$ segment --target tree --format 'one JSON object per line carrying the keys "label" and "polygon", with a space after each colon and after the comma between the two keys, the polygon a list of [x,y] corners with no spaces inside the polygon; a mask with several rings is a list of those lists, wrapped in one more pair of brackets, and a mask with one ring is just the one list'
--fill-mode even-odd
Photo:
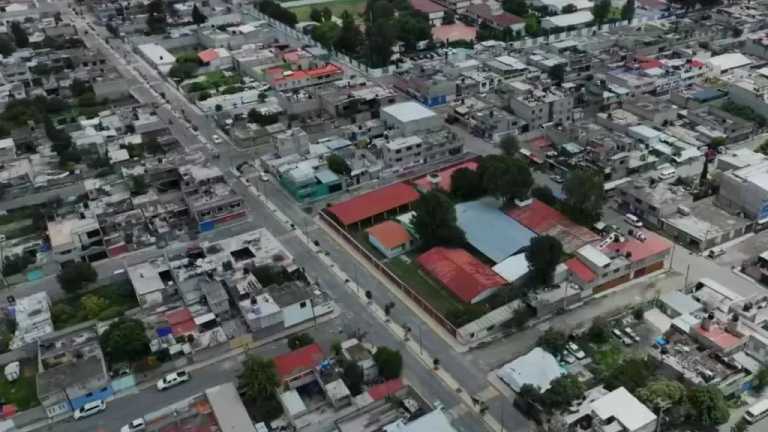
{"label": "tree", "polygon": [[75,262],[69,264],[63,265],[61,270],[57,276],[57,279],[62,289],[68,292],[75,292],[80,290],[88,284],[96,281],[98,277],[97,273],[90,263],[84,262]]}
{"label": "tree", "polygon": [[351,173],[351,169],[347,162],[343,157],[339,155],[334,153],[327,157],[326,162],[330,170],[336,174],[342,176],[349,176]]}
{"label": "tree", "polygon": [[757,393],[761,393],[768,385],[768,368],[762,366],[755,375],[752,382],[752,389]]}
{"label": "tree", "polygon": [[109,303],[103,298],[92,294],[88,294],[81,298],[80,303],[81,307],[85,312],[89,319],[95,319],[104,311],[109,308]]}
{"label": "tree", "polygon": [[516,16],[521,17],[527,16],[529,12],[529,8],[527,2],[524,0],[504,0],[502,3],[502,9],[507,12]]}
{"label": "tree", "polygon": [[519,159],[501,155],[491,155],[485,157],[481,160],[477,171],[482,175],[484,187],[489,193],[506,202],[516,199],[521,199],[526,197],[530,188],[533,184],[533,179],[529,168],[526,163]]}
{"label": "tree", "polygon": [[342,25],[335,41],[334,46],[337,50],[348,54],[352,54],[356,53],[363,38],[363,35],[356,23],[352,14],[346,10],[344,10],[341,15]]}
{"label": "tree", "polygon": [[76,78],[75,77],[70,85],[70,90],[73,96],[77,98],[89,93],[93,93],[93,87],[90,82]]}
{"label": "tree", "polygon": [[541,399],[542,405],[552,411],[557,411],[566,408],[574,401],[582,397],[585,390],[583,383],[575,376],[570,374],[566,374],[557,378],[550,383],[550,388],[542,394]]}
{"label": "tree", "polygon": [[238,376],[238,389],[243,392],[246,399],[254,403],[258,408],[263,420],[271,421],[282,415],[283,409],[277,397],[276,391],[280,383],[274,363],[271,359],[266,359],[250,354],[244,359],[242,372]]}
{"label": "tree", "polygon": [[26,253],[22,253],[20,254],[11,256],[5,258],[2,268],[2,272],[3,276],[9,276],[21,273],[30,265],[36,263],[36,258]]}
{"label": "tree", "polygon": [[199,65],[195,63],[191,63],[187,62],[183,63],[176,62],[171,68],[168,73],[171,78],[182,80],[186,80],[192,78],[196,75],[199,68]]}
{"label": "tree", "polygon": [[549,68],[548,73],[549,78],[556,83],[561,84],[565,81],[566,67],[566,63],[558,63]]}
{"label": "tree", "polygon": [[636,395],[639,399],[653,410],[657,411],[662,408],[670,407],[675,405],[682,406],[686,404],[686,388],[680,383],[676,381],[668,379],[660,379],[651,382],[636,391]]}
{"label": "tree", "polygon": [[593,320],[591,325],[587,331],[586,336],[589,341],[594,344],[601,345],[607,343],[610,339],[610,329],[608,324],[606,320],[602,317],[598,317]]}
{"label": "tree", "polygon": [[463,233],[456,224],[456,215],[454,205],[447,196],[441,190],[432,190],[421,196],[414,205],[415,214],[412,219],[413,227],[424,247],[429,248],[439,245],[461,245],[465,239]]}
{"label": "tree", "polygon": [[529,264],[531,275],[533,279],[537,284],[548,285],[552,283],[556,266],[559,264],[563,251],[562,243],[557,238],[548,235],[544,235],[531,238],[528,249],[526,251],[526,258]]}
{"label": "tree", "polygon": [[330,8],[326,6],[322,9],[321,14],[323,21],[331,21],[332,19],[333,14]]}
{"label": "tree", "polygon": [[526,35],[534,36],[538,35],[540,31],[540,21],[537,15],[533,14],[528,14],[525,19],[525,27],[524,27]]}
{"label": "tree", "polygon": [[731,431],[732,432],[748,432],[750,427],[750,424],[742,417],[732,426]]}
{"label": "tree", "polygon": [[688,400],[691,408],[690,415],[692,420],[698,425],[706,428],[723,424],[727,422],[730,416],[728,406],[722,393],[719,388],[713,385],[692,387],[688,392]]}
{"label": "tree", "polygon": [[485,192],[481,176],[476,171],[469,168],[463,167],[453,172],[451,176],[451,194],[460,201],[465,201],[475,199],[481,197]]}
{"label": "tree", "polygon": [[442,20],[442,25],[448,25],[455,24],[455,14],[452,10],[448,9],[446,11]]}
{"label": "tree", "polygon": [[726,146],[727,145],[727,141],[725,137],[714,137],[716,138],[712,138],[709,144],[709,148],[713,149],[717,149],[717,148]]}
{"label": "tree", "polygon": [[364,378],[363,369],[356,363],[352,362],[348,362],[344,365],[342,378],[347,387],[352,395],[352,396],[356,396],[362,393],[362,386]]}
{"label": "tree", "polygon": [[161,34],[166,32],[167,18],[165,7],[163,0],[151,0],[147,5],[147,14],[146,23],[149,33],[154,34]]}
{"label": "tree", "polygon": [[563,14],[568,14],[573,13],[578,11],[578,8],[573,4],[569,3],[562,7],[561,12]]}
{"label": "tree", "polygon": [[594,18],[595,23],[598,25],[598,29],[603,23],[605,23],[610,13],[611,9],[611,0],[598,0],[594,5],[592,9],[592,13]]}
{"label": "tree", "polygon": [[150,353],[149,340],[145,331],[144,324],[139,319],[125,318],[121,318],[111,324],[107,330],[100,336],[100,342],[102,350],[111,364],[123,362],[135,362],[144,358]]}
{"label": "tree", "polygon": [[312,38],[323,46],[326,47],[332,47],[337,39],[341,28],[334,22],[329,20],[322,23],[314,27],[312,31]]}
{"label": "tree", "polygon": [[399,351],[393,350],[387,347],[378,347],[373,357],[378,369],[380,376],[386,380],[392,379],[400,377],[402,370],[402,357]]}
{"label": "tree", "polygon": [[298,19],[295,13],[291,12],[272,0],[263,0],[258,3],[258,8],[260,12],[270,17],[291,27],[293,27],[298,23]]}
{"label": "tree", "polygon": [[301,333],[290,337],[287,342],[289,349],[294,350],[313,344],[314,340],[311,335],[305,333]]}
{"label": "tree", "polygon": [[554,195],[553,191],[549,187],[545,185],[537,185],[532,188],[530,192],[532,198],[537,199],[550,206],[553,206],[557,204],[557,199]]}
{"label": "tree", "polygon": [[549,328],[541,335],[537,341],[537,345],[554,356],[559,357],[565,349],[568,342],[568,338],[564,333],[553,328]]}
{"label": "tree", "polygon": [[516,136],[510,134],[503,137],[500,142],[500,146],[502,153],[508,156],[516,156],[520,149],[519,141]]}
{"label": "tree", "polygon": [[563,190],[565,197],[564,208],[569,217],[578,223],[589,226],[600,220],[605,199],[603,179],[599,172],[586,170],[571,170],[568,175],[563,186]]}
{"label": "tree", "polygon": [[7,57],[11,55],[15,52],[16,48],[12,41],[8,36],[2,35],[0,38],[0,53],[3,57]]}
{"label": "tree", "polygon": [[628,391],[633,392],[642,387],[655,375],[655,368],[651,360],[635,357],[632,357],[622,360],[617,367],[607,372],[604,380],[604,384],[607,389],[612,390],[621,387],[625,387]]}
{"label": "tree", "polygon": [[635,14],[635,0],[627,0],[622,7],[621,12],[621,16],[622,20],[631,22],[634,18]]}
{"label": "tree", "polygon": [[765,155],[768,155],[768,139],[767,139],[754,150]]}
{"label": "tree", "polygon": [[321,23],[324,21],[322,12],[319,8],[313,7],[311,7],[309,16],[310,20],[315,22],[317,23]]}
{"label": "tree", "polygon": [[10,30],[15,44],[17,48],[25,48],[29,46],[29,39],[27,34],[21,23],[17,21],[11,22]]}
{"label": "tree", "polygon": [[198,25],[204,24],[208,20],[207,16],[203,14],[201,10],[198,8],[197,4],[194,4],[192,11],[192,20],[194,24],[200,26]]}
{"label": "tree", "polygon": [[145,180],[143,176],[139,175],[131,176],[131,184],[130,189],[132,194],[137,195],[142,195],[148,192],[149,187]]}
{"label": "tree", "polygon": [[389,64],[392,53],[392,48],[397,40],[398,32],[400,29],[394,17],[394,8],[387,0],[380,0],[369,4],[365,14],[368,19],[366,29],[367,51],[369,66],[376,68],[386,66]]}

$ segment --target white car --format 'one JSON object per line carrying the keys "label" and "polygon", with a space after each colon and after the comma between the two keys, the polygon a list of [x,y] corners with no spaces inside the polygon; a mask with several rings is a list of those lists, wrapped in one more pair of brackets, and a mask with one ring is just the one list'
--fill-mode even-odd
{"label": "white car", "polygon": [[640,340],[639,336],[629,327],[625,327],[623,330],[628,336],[636,342],[639,342]]}
{"label": "white car", "polygon": [[266,173],[262,172],[259,176],[261,181],[267,182],[269,181],[269,177]]}
{"label": "white car", "polygon": [[147,428],[143,418],[138,418],[125,425],[120,429],[120,432],[136,432],[143,431]]}
{"label": "white car", "polygon": [[182,370],[167,375],[163,378],[158,381],[156,385],[157,389],[160,391],[167,389],[187,381],[190,379],[190,374],[183,370]]}
{"label": "white car", "polygon": [[568,351],[579,360],[586,358],[586,354],[574,343],[570,342],[572,343],[568,343],[566,347],[567,347]]}
{"label": "white car", "polygon": [[106,409],[106,403],[102,400],[95,401],[89,402],[74,411],[73,416],[74,420],[78,420],[84,418],[94,415]]}
{"label": "white car", "polygon": [[211,137],[214,143],[218,144],[222,142],[222,138],[219,136],[215,134]]}
{"label": "white car", "polygon": [[563,353],[561,359],[567,364],[571,364],[575,363],[576,359],[575,357],[566,351],[566,352]]}

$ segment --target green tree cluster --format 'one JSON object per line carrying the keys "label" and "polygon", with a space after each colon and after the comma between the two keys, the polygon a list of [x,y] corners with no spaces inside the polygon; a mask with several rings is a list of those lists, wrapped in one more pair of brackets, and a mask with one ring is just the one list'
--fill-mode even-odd
{"label": "green tree cluster", "polygon": [[305,333],[301,333],[290,337],[287,342],[289,349],[294,350],[313,344],[314,340],[311,335]]}
{"label": "green tree cluster", "polygon": [[386,380],[388,380],[400,377],[402,370],[402,357],[399,351],[394,350],[380,345],[377,349],[373,357],[378,369],[380,376]]}
{"label": "green tree cluster", "polygon": [[166,32],[167,22],[167,17],[164,0],[151,0],[147,5],[147,14],[146,23],[149,34],[162,34]]}
{"label": "green tree cluster", "polygon": [[482,177],[485,190],[490,194],[505,202],[527,197],[530,189],[533,185],[533,178],[527,164],[522,160],[512,157],[501,155],[490,155],[485,157],[481,160],[477,170],[478,174]]}
{"label": "green tree cluster", "polygon": [[602,176],[599,172],[590,170],[571,170],[568,175],[563,186],[563,191],[565,196],[564,205],[564,210],[571,219],[585,226],[590,226],[600,220],[605,199],[604,184]]}
{"label": "green tree cluster", "polygon": [[256,421],[273,421],[282,415],[283,411],[282,406],[277,397],[277,390],[280,383],[274,363],[271,359],[266,359],[250,354],[244,359],[242,371],[238,377],[238,387],[244,396],[246,400],[253,402],[258,412],[257,418],[252,419]]}
{"label": "green tree cluster", "polygon": [[526,259],[529,264],[531,277],[534,283],[541,285],[548,285],[552,283],[556,266],[559,264],[563,253],[563,247],[561,243],[557,238],[547,235],[532,237],[525,253]]}
{"label": "green tree cluster", "polygon": [[146,357],[150,353],[149,340],[146,334],[143,322],[137,319],[125,318],[121,318],[111,324],[105,332],[101,335],[100,340],[101,348],[110,364],[114,364],[124,362],[134,363]]}
{"label": "green tree cluster", "polygon": [[349,176],[351,173],[351,168],[347,162],[343,157],[339,155],[334,153],[327,157],[326,162],[329,169],[336,174],[340,176]]}
{"label": "green tree cluster", "polygon": [[446,194],[439,190],[435,189],[421,196],[414,205],[414,215],[412,219],[413,226],[424,248],[429,248],[440,245],[447,246],[457,246],[463,244],[465,240],[464,234],[456,224],[457,219],[454,204]]}
{"label": "green tree cluster", "polygon": [[75,292],[81,290],[87,285],[97,280],[98,274],[91,264],[86,262],[74,262],[62,266],[61,271],[57,274],[57,279],[62,289],[68,292]]}
{"label": "green tree cluster", "polygon": [[258,10],[262,13],[278,21],[291,27],[295,26],[298,22],[297,16],[289,10],[283,7],[277,2],[270,0],[263,0],[258,3]]}

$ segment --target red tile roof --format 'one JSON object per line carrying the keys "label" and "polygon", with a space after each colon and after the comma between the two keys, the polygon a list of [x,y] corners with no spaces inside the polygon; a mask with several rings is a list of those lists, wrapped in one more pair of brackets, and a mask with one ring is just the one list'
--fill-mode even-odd
{"label": "red tile roof", "polygon": [[441,12],[446,10],[446,8],[440,5],[429,0],[410,0],[410,4],[414,9],[427,14],[432,13]]}
{"label": "red tile roof", "polygon": [[566,261],[565,263],[569,270],[577,277],[582,281],[586,283],[590,283],[595,280],[597,275],[583,262],[579,258],[575,257]]}
{"label": "red tile roof", "polygon": [[739,345],[742,339],[726,331],[723,327],[713,322],[710,326],[709,330],[705,330],[700,323],[693,327],[696,333],[712,342],[720,348],[726,351]]}
{"label": "red tile roof", "polygon": [[398,391],[404,387],[404,382],[403,384],[402,378],[397,378],[372,386],[368,391],[368,395],[375,401],[381,400],[390,395]]}
{"label": "red tile roof", "polygon": [[373,226],[367,230],[368,234],[376,239],[380,245],[388,249],[393,249],[406,244],[412,240],[411,236],[405,228],[399,223],[395,221],[389,220]]}
{"label": "red tile roof", "polygon": [[198,58],[204,63],[209,63],[214,60],[216,60],[219,56],[218,52],[215,48],[211,48],[205,50],[198,53]]}
{"label": "red tile roof", "polygon": [[273,361],[275,365],[278,376],[282,379],[287,379],[312,369],[319,365],[323,360],[325,356],[318,344],[314,343],[282,355],[274,357]]}
{"label": "red tile roof", "polygon": [[411,186],[404,183],[396,183],[358,196],[332,206],[326,210],[334,215],[343,225],[350,225],[416,201],[419,197],[419,193]]}
{"label": "red tile roof", "polygon": [[[330,75],[334,75],[343,74],[343,70],[334,64],[330,63],[326,65],[318,68],[304,70],[288,71],[280,67],[268,68],[265,73],[271,78],[273,83],[284,81],[300,80],[310,78],[315,78]],[[290,74],[285,75],[285,72],[290,72]]]}
{"label": "red tile roof", "polygon": [[434,247],[417,258],[418,263],[431,275],[456,295],[460,299],[465,302],[471,302],[487,290],[499,287],[506,282],[487,265],[483,263],[463,249],[456,248]]}
{"label": "red tile roof", "polygon": [[[447,192],[451,191],[452,174],[459,169],[463,168],[467,168],[472,170],[476,170],[478,166],[478,162],[471,160],[473,161],[467,161],[453,166],[436,173],[440,176],[439,183],[440,188]],[[421,192],[425,192],[429,191],[436,185],[430,180],[429,175],[417,179],[413,182]]]}
{"label": "red tile roof", "polygon": [[182,307],[169,311],[165,313],[165,318],[171,326],[172,325],[182,322],[194,319],[193,318],[191,313],[186,307]]}
{"label": "red tile roof", "polygon": [[646,230],[642,230],[646,238],[643,242],[633,237],[625,236],[625,241],[621,243],[612,243],[605,247],[606,251],[616,251],[624,256],[628,252],[632,253],[630,259],[633,262],[641,261],[649,257],[657,255],[670,250],[673,244],[668,240],[653,232]]}
{"label": "red tile roof", "polygon": [[558,238],[566,246],[571,250],[576,250],[585,244],[599,240],[599,236],[587,228],[577,224],[556,209],[534,198],[528,206],[514,208],[507,211],[507,215],[514,219],[521,224],[540,235],[548,234]]}
{"label": "red tile roof", "polygon": [[524,19],[515,15],[505,12],[494,15],[490,7],[487,3],[479,3],[477,4],[470,4],[468,11],[485,21],[488,21],[501,28],[512,26],[512,25],[524,23]]}

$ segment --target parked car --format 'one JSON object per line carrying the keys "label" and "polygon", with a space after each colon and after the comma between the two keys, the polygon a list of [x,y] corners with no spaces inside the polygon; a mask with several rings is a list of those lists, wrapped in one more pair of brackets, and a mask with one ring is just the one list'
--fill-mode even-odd
{"label": "parked car", "polygon": [[708,257],[713,259],[723,255],[726,253],[725,249],[721,248],[713,248],[708,251],[707,255]]}
{"label": "parked car", "polygon": [[102,400],[95,401],[89,402],[74,411],[73,416],[74,420],[78,420],[84,418],[94,415],[106,409],[106,403]]}
{"label": "parked car", "polygon": [[626,213],[628,214],[625,214],[624,219],[628,224],[634,227],[639,228],[643,227],[643,224],[638,217],[630,213]]}
{"label": "parked car", "polygon": [[611,332],[614,336],[620,340],[624,338],[624,336],[621,332],[620,330],[614,328],[614,329],[611,330]]}
{"label": "parked car", "polygon": [[559,184],[564,182],[564,178],[558,175],[553,175],[549,177],[554,182]]}
{"label": "parked car", "polygon": [[579,360],[586,358],[586,355],[583,350],[580,349],[575,343],[571,342],[566,345],[569,352],[571,353]]}
{"label": "parked car", "polygon": [[259,176],[261,181],[267,182],[269,181],[269,177],[266,173],[262,172]]}
{"label": "parked car", "polygon": [[639,336],[634,332],[632,328],[628,327],[625,327],[624,330],[625,333],[632,339],[636,342],[639,342],[640,340]]}
{"label": "parked car", "polygon": [[147,428],[143,418],[138,418],[125,425],[120,429],[120,432],[136,432],[143,431]]}
{"label": "parked car", "polygon": [[561,357],[562,361],[563,361],[568,364],[572,364],[575,363],[576,359],[576,358],[566,351],[565,353],[564,351]]}
{"label": "parked car", "polygon": [[177,385],[187,381],[190,379],[190,374],[183,370],[182,370],[167,375],[163,378],[158,381],[156,385],[157,389],[161,391],[166,389]]}
{"label": "parked car", "polygon": [[215,134],[211,137],[215,144],[220,144],[222,142],[222,138],[219,136]]}

